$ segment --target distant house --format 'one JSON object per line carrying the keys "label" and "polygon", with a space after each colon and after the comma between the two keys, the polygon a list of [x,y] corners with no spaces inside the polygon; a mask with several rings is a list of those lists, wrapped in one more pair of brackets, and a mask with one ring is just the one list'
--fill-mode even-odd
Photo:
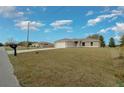
{"label": "distant house", "polygon": [[47,48],[54,47],[54,44],[47,42],[36,42],[32,44],[31,47],[43,48]]}
{"label": "distant house", "polygon": [[56,41],[55,42],[55,47],[58,48],[64,48],[77,47],[100,47],[100,44],[99,39],[85,38],[87,39],[63,39]]}

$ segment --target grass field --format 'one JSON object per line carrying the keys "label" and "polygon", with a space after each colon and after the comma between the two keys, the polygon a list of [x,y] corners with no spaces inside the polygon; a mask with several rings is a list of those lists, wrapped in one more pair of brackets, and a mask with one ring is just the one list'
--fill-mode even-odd
{"label": "grass field", "polygon": [[14,67],[15,71],[15,73],[19,81],[22,86],[69,86],[67,87],[74,86],[86,86],[84,87],[91,86],[124,86],[124,49],[119,50],[121,49],[115,48],[117,49],[111,48],[66,48],[68,49],[63,49],[49,50],[36,52],[24,53],[20,54],[19,53],[17,57],[12,56],[14,55],[9,55],[11,61]]}

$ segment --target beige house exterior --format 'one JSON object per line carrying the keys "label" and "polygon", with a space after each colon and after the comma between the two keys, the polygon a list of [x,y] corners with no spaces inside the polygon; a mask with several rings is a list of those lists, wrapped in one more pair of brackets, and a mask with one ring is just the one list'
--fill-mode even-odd
{"label": "beige house exterior", "polygon": [[95,39],[88,38],[84,39],[62,39],[55,42],[55,48],[65,48],[78,47],[100,47],[100,43],[98,39]]}

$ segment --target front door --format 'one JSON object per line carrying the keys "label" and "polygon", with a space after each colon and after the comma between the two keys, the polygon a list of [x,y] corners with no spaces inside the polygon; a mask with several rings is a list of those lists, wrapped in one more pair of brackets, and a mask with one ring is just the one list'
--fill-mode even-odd
{"label": "front door", "polygon": [[82,46],[85,46],[85,42],[82,42]]}
{"label": "front door", "polygon": [[93,42],[91,42],[91,46],[93,46]]}

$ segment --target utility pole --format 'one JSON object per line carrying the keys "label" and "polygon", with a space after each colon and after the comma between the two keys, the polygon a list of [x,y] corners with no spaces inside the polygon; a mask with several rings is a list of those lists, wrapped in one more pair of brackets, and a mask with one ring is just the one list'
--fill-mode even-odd
{"label": "utility pole", "polygon": [[27,47],[29,47],[29,27],[30,23],[28,22],[27,34]]}

